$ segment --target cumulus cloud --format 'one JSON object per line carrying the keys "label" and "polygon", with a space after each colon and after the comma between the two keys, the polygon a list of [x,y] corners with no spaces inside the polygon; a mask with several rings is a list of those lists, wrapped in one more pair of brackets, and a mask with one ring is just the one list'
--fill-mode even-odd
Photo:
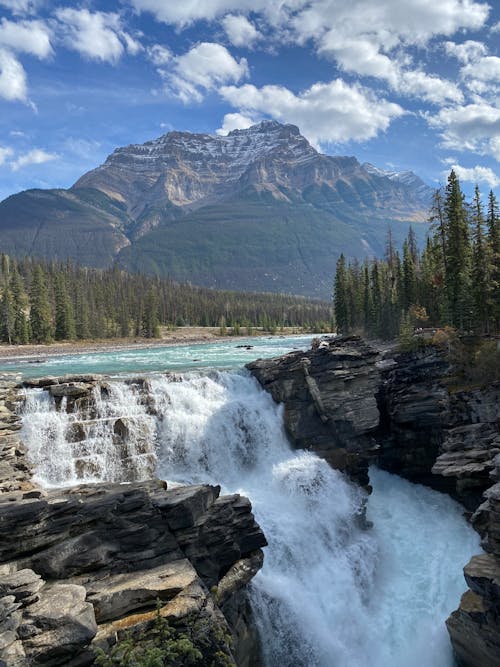
{"label": "cumulus cloud", "polygon": [[464,78],[488,82],[500,82],[500,58],[495,56],[485,56],[474,62],[467,65],[462,68],[461,73]]}
{"label": "cumulus cloud", "polygon": [[181,2],[170,2],[163,0],[130,0],[130,4],[139,12],[151,12],[158,21],[179,26],[185,26],[197,20],[212,20],[229,12],[237,12],[243,14],[250,11],[257,12],[264,10],[272,10],[274,6],[282,4],[274,0],[202,0],[185,0]]}
{"label": "cumulus cloud", "polygon": [[500,180],[493,170],[491,168],[478,165],[471,168],[467,168],[454,163],[453,160],[447,160],[447,163],[450,164],[450,169],[453,169],[460,180],[465,182],[478,183],[487,183],[492,189],[500,185]]}
{"label": "cumulus cloud", "polygon": [[250,47],[255,41],[261,37],[260,33],[258,31],[254,26],[245,16],[228,14],[222,21],[222,24],[228,38],[233,45],[237,47]]}
{"label": "cumulus cloud", "polygon": [[184,102],[201,102],[205,93],[227,83],[237,82],[248,75],[248,66],[245,58],[235,59],[225,47],[216,43],[202,42],[183,55],[174,57],[168,69],[159,68],[159,72],[165,79],[168,89]]}
{"label": "cumulus cloud", "polygon": [[19,15],[32,13],[36,11],[41,3],[41,0],[0,0],[0,6],[6,7],[14,14]]}
{"label": "cumulus cloud", "polygon": [[13,155],[13,151],[11,148],[7,147],[0,147],[0,165],[4,165],[8,158],[9,158]]}
{"label": "cumulus cloud", "polygon": [[249,14],[258,15],[264,32],[274,40],[292,42],[302,45],[311,41],[319,54],[334,60],[343,71],[365,77],[373,77],[386,81],[396,93],[440,105],[445,103],[462,101],[462,94],[455,83],[413,67],[410,61],[400,55],[410,46],[424,47],[432,38],[442,35],[449,36],[462,29],[476,30],[484,26],[489,14],[489,7],[486,3],[473,0],[441,0],[437,2],[417,0],[377,0],[242,0],[206,0],[202,3],[195,0],[186,0],[182,3],[167,3],[162,0],[129,0],[136,10],[150,12],[159,20],[182,28],[196,21],[220,19],[231,43],[238,47],[252,45],[260,35],[248,18]]}
{"label": "cumulus cloud", "polygon": [[17,52],[28,53],[42,59],[52,55],[52,49],[50,41],[50,33],[48,28],[44,22],[36,20],[32,21],[24,21],[14,22],[3,18],[0,23],[0,46]]}
{"label": "cumulus cloud", "polygon": [[414,70],[412,71],[401,71],[394,87],[398,92],[405,95],[417,97],[431,103],[439,105],[446,103],[453,102],[459,103],[463,101],[463,94],[456,84],[448,80],[443,79],[436,75],[430,75],[420,70]]}
{"label": "cumulus cloud", "polygon": [[318,43],[320,49],[331,50],[335,48],[335,36],[348,37],[362,41],[368,40],[382,51],[391,50],[401,44],[406,45],[410,44],[423,45],[436,35],[451,35],[461,28],[478,29],[484,25],[488,17],[489,11],[488,5],[472,0],[441,0],[437,2],[422,2],[422,0],[380,0],[376,2],[369,0],[313,0],[294,16],[293,22],[296,33],[302,40],[313,39]]}
{"label": "cumulus cloud", "polygon": [[23,154],[18,157],[10,164],[13,171],[16,171],[24,167],[36,164],[42,164],[57,159],[58,155],[44,151],[44,150],[35,148],[26,153]]}
{"label": "cumulus cloud", "polygon": [[467,40],[466,42],[459,44],[449,41],[444,43],[445,50],[447,54],[454,57],[462,63],[467,64],[478,60],[488,52],[484,43],[472,40]]}
{"label": "cumulus cloud", "polygon": [[0,48],[0,96],[9,101],[19,100],[22,101],[27,101],[27,83],[26,72],[21,64],[11,52]]}
{"label": "cumulus cloud", "polygon": [[480,154],[493,156],[496,160],[500,161],[500,109],[495,106],[482,102],[462,106],[442,108],[436,115],[427,117],[428,122],[431,127],[440,130],[444,147],[459,151],[471,151]]}
{"label": "cumulus cloud", "polygon": [[222,127],[216,130],[217,135],[225,136],[231,131],[237,129],[246,129],[252,126],[257,120],[248,116],[239,113],[229,113],[224,116]]}
{"label": "cumulus cloud", "polygon": [[156,44],[146,50],[149,58],[154,65],[158,67],[162,67],[168,63],[172,60],[173,56],[172,52],[168,48],[160,44]]}
{"label": "cumulus cloud", "polygon": [[221,88],[220,93],[224,99],[239,109],[243,117],[251,117],[256,114],[268,115],[277,120],[298,125],[305,136],[318,147],[322,142],[344,143],[351,140],[358,141],[370,139],[388,128],[392,120],[406,113],[399,105],[376,97],[373,92],[357,84],[350,85],[339,78],[328,83],[317,83],[298,95],[284,86],[268,85],[261,88],[248,84],[241,86],[226,86]]}
{"label": "cumulus cloud", "polygon": [[126,50],[134,56],[142,47],[138,42],[123,30],[122,22],[120,17],[117,13],[94,12],[84,9],[61,8],[56,10],[55,14],[59,22],[63,41],[67,48],[78,51],[82,56],[92,60],[115,63],[120,59]]}

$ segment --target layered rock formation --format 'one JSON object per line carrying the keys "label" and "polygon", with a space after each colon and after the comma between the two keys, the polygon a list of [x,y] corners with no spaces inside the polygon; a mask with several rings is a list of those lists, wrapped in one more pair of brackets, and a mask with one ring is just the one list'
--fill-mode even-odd
{"label": "layered rock formation", "polygon": [[364,485],[368,484],[368,462],[375,452],[376,444],[373,435],[379,424],[379,414],[375,397],[379,381],[379,372],[376,365],[379,356],[378,352],[355,336],[347,338],[330,338],[319,342],[306,352],[294,352],[277,359],[258,360],[246,365],[251,372],[276,401],[284,405],[284,421],[287,432],[296,447],[312,450],[324,458],[335,468],[345,472]]}
{"label": "layered rock formation", "polygon": [[[258,638],[249,614],[244,588],[261,566],[266,541],[251,512],[250,501],[238,495],[220,496],[220,487],[207,485],[168,489],[161,481],[88,485],[60,490],[44,490],[33,484],[18,435],[19,421],[13,411],[17,397],[15,379],[4,379],[0,391],[0,491],[0,666],[25,667],[36,665],[92,665],[99,647],[106,652],[129,633],[140,644],[160,617],[168,620],[175,634],[184,633],[203,656],[192,663],[252,667],[259,664]],[[94,381],[86,377],[60,383],[46,380],[53,394],[70,402],[84,399]]]}

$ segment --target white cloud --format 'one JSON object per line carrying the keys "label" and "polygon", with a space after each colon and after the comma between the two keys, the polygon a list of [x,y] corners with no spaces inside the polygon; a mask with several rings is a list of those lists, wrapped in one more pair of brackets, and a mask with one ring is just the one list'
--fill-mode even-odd
{"label": "white cloud", "polygon": [[236,12],[243,13],[252,11],[257,12],[271,8],[275,5],[284,4],[273,0],[202,0],[183,0],[183,2],[176,2],[161,0],[130,0],[130,4],[139,12],[151,12],[158,21],[180,26],[185,26],[197,20],[212,20],[229,12]]}
{"label": "white cloud", "polygon": [[246,58],[241,58],[238,62],[225,47],[219,44],[203,42],[197,45],[185,54],[173,58],[172,63],[168,70],[160,69],[160,74],[165,78],[168,88],[184,102],[201,102],[205,93],[227,83],[238,82],[249,73]]}
{"label": "white cloud", "polygon": [[373,92],[357,84],[349,85],[339,78],[328,83],[317,83],[298,95],[283,86],[269,85],[260,88],[247,84],[240,87],[232,86],[221,87],[220,93],[223,98],[239,109],[242,116],[251,117],[255,114],[267,115],[277,120],[298,125],[305,136],[316,146],[323,142],[345,143],[351,140],[358,141],[370,139],[388,128],[392,120],[402,115],[406,112],[398,105],[376,97]]}
{"label": "white cloud", "polygon": [[430,75],[420,70],[400,72],[397,82],[394,87],[399,93],[407,95],[417,97],[431,103],[440,105],[447,102],[463,102],[463,94],[456,84],[448,80],[440,78],[436,75]]}
{"label": "white cloud", "polygon": [[27,101],[27,88],[26,73],[21,64],[12,53],[4,49],[0,49],[0,97],[10,101],[18,100],[23,101]]}
{"label": "white cloud", "polygon": [[7,160],[9,158],[13,155],[13,151],[11,148],[7,147],[0,147],[0,165],[3,165]]}
{"label": "white cloud", "polygon": [[222,21],[222,24],[228,38],[233,45],[237,47],[250,47],[255,41],[261,37],[260,33],[258,31],[254,26],[245,16],[228,14]]}
{"label": "white cloud", "polygon": [[500,81],[500,58],[495,56],[487,56],[481,58],[475,62],[469,64],[462,68],[461,73],[463,77],[487,82],[490,81]]}
{"label": "white cloud", "polygon": [[437,2],[417,0],[377,0],[314,0],[295,16],[293,22],[297,34],[302,40],[313,39],[323,49],[335,49],[335,36],[371,41],[376,44],[381,51],[391,50],[401,44],[412,44],[423,45],[436,35],[451,35],[461,28],[480,29],[488,18],[489,10],[488,5],[470,0],[441,0]]}
{"label": "white cloud", "polygon": [[[266,43],[293,42],[303,45],[311,41],[319,54],[334,60],[343,71],[365,77],[369,76],[386,81],[396,93],[439,105],[463,101],[463,94],[455,83],[413,65],[406,53],[409,46],[425,47],[430,40],[438,36],[450,36],[461,30],[478,30],[486,24],[490,10],[489,4],[476,0],[382,0],[264,0],[185,0],[181,3],[164,2],[164,0],[128,0],[137,10],[150,12],[159,20],[182,28],[196,21],[220,19],[228,37],[235,46],[251,46],[260,34],[249,20],[249,15],[258,17],[259,27],[266,37]],[[470,40],[463,45],[448,43],[449,54],[461,59],[478,47],[478,43]]]}
{"label": "white cloud", "polygon": [[42,164],[57,159],[58,155],[44,151],[44,150],[35,148],[26,153],[21,155],[11,163],[11,167],[14,172],[26,166],[37,164]]}
{"label": "white cloud", "polygon": [[86,9],[61,8],[56,10],[55,14],[60,23],[60,28],[62,32],[62,40],[67,48],[78,51],[82,55],[92,60],[115,63],[121,58],[125,50],[132,54],[136,54],[141,48],[140,44],[124,31],[120,16],[115,13],[96,12],[92,13]]}
{"label": "white cloud", "polygon": [[465,64],[476,61],[486,54],[487,50],[485,44],[481,42],[471,40],[467,40],[465,43],[457,44],[454,42],[448,41],[444,43],[445,50],[447,54],[454,57],[462,63]]}
{"label": "white cloud", "polygon": [[459,151],[472,151],[480,154],[493,156],[496,160],[500,161],[500,109],[492,105],[483,102],[462,106],[442,108],[436,115],[427,117],[429,125],[434,128],[442,131],[443,147]]}
{"label": "white cloud", "polygon": [[140,42],[136,39],[135,39],[129,34],[121,30],[118,34],[123,41],[125,45],[126,50],[130,55],[134,56],[144,50],[144,48]]}
{"label": "white cloud", "polygon": [[0,23],[0,46],[10,49],[17,52],[29,53],[43,59],[51,55],[52,51],[49,29],[42,21],[26,21],[14,22],[3,18]]}
{"label": "white cloud", "polygon": [[475,167],[469,168],[463,167],[458,164],[453,163],[453,161],[447,160],[450,165],[450,169],[453,169],[460,180],[462,181],[474,183],[487,183],[492,189],[500,185],[500,180],[493,170],[490,168],[477,165]]}
{"label": "white cloud", "polygon": [[240,113],[229,113],[224,116],[222,127],[216,130],[216,133],[220,135],[225,136],[231,131],[237,129],[246,129],[252,126],[256,121],[256,119],[244,115]]}
{"label": "white cloud", "polygon": [[3,6],[9,9],[12,13],[16,15],[21,14],[27,14],[35,12],[40,4],[41,4],[41,0],[0,0],[0,6]]}
{"label": "white cloud", "polygon": [[148,56],[153,64],[158,67],[164,66],[172,60],[173,56],[172,52],[166,47],[159,44],[156,44],[151,47],[147,49]]}

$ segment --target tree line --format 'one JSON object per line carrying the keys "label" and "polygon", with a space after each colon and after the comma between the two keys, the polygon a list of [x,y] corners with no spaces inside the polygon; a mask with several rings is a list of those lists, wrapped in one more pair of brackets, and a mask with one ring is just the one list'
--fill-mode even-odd
{"label": "tree line", "polygon": [[278,294],[254,293],[241,293],[204,288],[139,274],[130,274],[117,268],[105,270],[90,269],[70,263],[50,262],[30,257],[18,260],[3,254],[0,259],[0,340],[9,344],[48,343],[57,340],[91,339],[139,336],[149,338],[159,336],[160,326],[218,326],[222,332],[228,327],[238,334],[243,326],[245,332],[251,333],[254,326],[273,332],[283,327],[297,327],[315,330],[331,330],[334,310],[329,302]]}
{"label": "tree line", "polygon": [[430,214],[430,232],[423,252],[418,251],[415,235],[411,227],[400,253],[394,246],[389,230],[384,260],[366,259],[361,263],[356,259],[348,263],[342,254],[337,263],[334,284],[334,307],[337,329],[343,332],[361,331],[370,336],[389,339],[412,334],[415,326],[450,326],[460,331],[487,334],[498,333],[500,328],[500,223],[498,203],[492,190],[489,194],[485,211],[477,185],[471,202],[467,203],[456,174],[452,169],[445,187],[435,191]]}

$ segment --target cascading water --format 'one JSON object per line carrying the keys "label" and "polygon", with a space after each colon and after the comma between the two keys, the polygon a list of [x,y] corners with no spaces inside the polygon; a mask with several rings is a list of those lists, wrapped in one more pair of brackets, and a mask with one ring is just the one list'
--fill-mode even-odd
{"label": "cascading water", "polygon": [[39,479],[50,486],[82,482],[81,469],[75,463],[84,453],[98,462],[84,480],[130,479],[131,455],[123,459],[116,455],[116,420],[127,420],[127,436],[133,443],[147,440],[155,445],[158,475],[174,483],[203,482],[221,483],[225,492],[239,492],[251,498],[256,517],[269,540],[264,567],[252,582],[251,597],[268,665],[322,667],[411,667],[423,664],[435,667],[449,667],[454,664],[443,620],[456,605],[464,586],[461,567],[479,547],[477,537],[463,519],[459,507],[444,496],[373,469],[372,476],[374,491],[368,501],[368,517],[374,524],[373,529],[363,529],[361,518],[365,494],[312,453],[292,451],[284,433],[281,410],[249,375],[242,373],[216,373],[178,377],[152,376],[146,386],[135,387],[119,382],[109,383],[106,392],[96,392],[92,422],[100,425],[95,433],[90,424],[80,445],[67,436],[84,415],[56,412],[53,403],[40,392],[29,391],[24,411],[24,439],[36,464]]}

